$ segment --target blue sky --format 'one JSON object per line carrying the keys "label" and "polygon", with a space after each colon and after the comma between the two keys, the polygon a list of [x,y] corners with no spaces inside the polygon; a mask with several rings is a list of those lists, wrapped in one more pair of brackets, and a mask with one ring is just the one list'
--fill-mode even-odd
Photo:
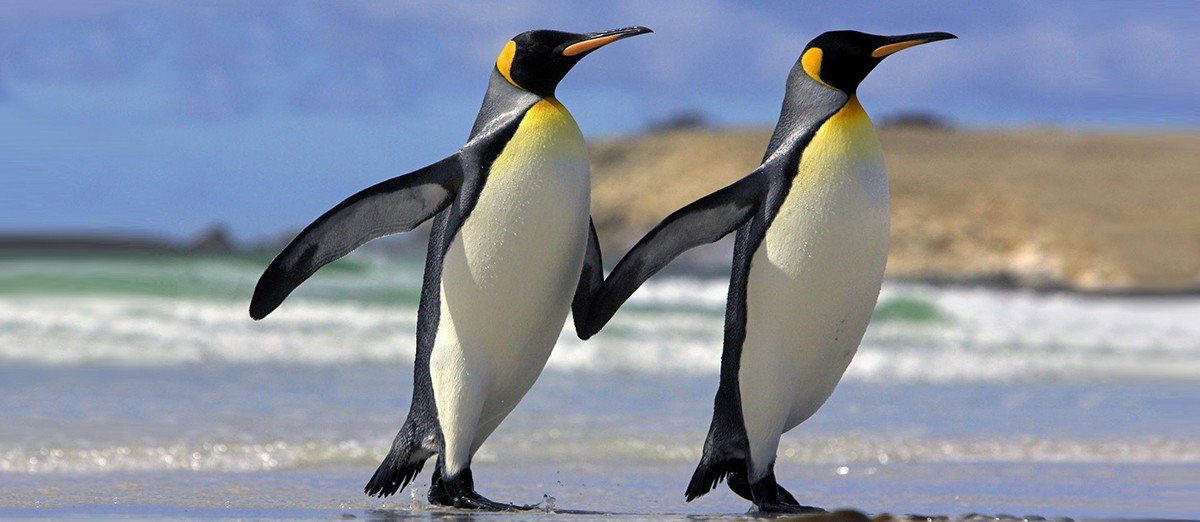
{"label": "blue sky", "polygon": [[551,28],[583,32],[636,24],[651,27],[656,33],[617,43],[587,57],[561,84],[558,94],[590,138],[637,131],[675,114],[695,112],[720,125],[770,126],[778,114],[785,76],[806,42],[824,30],[853,29],[885,34],[949,30],[961,38],[899,53],[880,66],[859,90],[865,107],[878,118],[902,110],[928,110],[967,127],[1200,128],[1200,72],[1194,54],[1199,46],[1200,4],[1189,2],[789,2],[553,2],[250,2],[215,0],[200,2],[17,0],[0,9],[0,167],[7,190],[0,191],[0,231],[132,231],[182,238],[220,221],[245,240],[298,228],[357,189],[430,163],[461,146],[476,112],[495,56],[508,38],[526,29]]}

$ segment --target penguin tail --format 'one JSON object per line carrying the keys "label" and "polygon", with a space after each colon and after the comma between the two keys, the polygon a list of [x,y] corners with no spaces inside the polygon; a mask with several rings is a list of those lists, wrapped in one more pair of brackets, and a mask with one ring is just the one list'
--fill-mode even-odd
{"label": "penguin tail", "polygon": [[422,470],[427,460],[437,452],[426,446],[425,442],[433,437],[419,437],[414,423],[406,422],[396,437],[391,449],[364,488],[364,492],[370,496],[383,498],[394,494],[411,483]]}
{"label": "penguin tail", "polygon": [[686,500],[689,502],[706,494],[713,490],[729,475],[736,472],[740,469],[744,469],[744,461],[737,459],[718,460],[711,457],[711,453],[706,451],[695,471],[686,490]]}
{"label": "penguin tail", "polygon": [[414,462],[406,462],[393,451],[381,464],[365,487],[364,492],[370,496],[383,498],[394,494],[401,489],[405,487],[422,471],[425,460],[418,460]]}

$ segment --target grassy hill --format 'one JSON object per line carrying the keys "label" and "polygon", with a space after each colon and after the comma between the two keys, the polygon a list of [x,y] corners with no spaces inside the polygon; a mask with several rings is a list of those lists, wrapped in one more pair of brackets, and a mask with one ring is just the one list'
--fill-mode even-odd
{"label": "grassy hill", "polygon": [[[1164,292],[1200,290],[1200,133],[1084,133],[1049,130],[995,131],[956,131],[924,127],[886,127],[880,132],[889,169],[892,200],[892,246],[887,272],[890,278],[948,282],[988,282],[1035,288],[1060,288],[1104,292]],[[673,131],[599,141],[592,148],[594,182],[593,214],[611,261],[668,213],[739,178],[759,164],[770,130],[698,130]]]}

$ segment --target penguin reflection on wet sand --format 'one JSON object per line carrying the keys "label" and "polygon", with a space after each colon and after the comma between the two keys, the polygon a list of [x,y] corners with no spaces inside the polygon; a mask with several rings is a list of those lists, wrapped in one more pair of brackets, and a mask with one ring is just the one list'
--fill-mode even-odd
{"label": "penguin reflection on wet sand", "polygon": [[413,397],[409,413],[389,452],[364,490],[368,495],[389,496],[412,481],[430,457],[438,455],[428,496],[432,504],[465,508],[503,510],[519,508],[486,499],[474,491],[471,461],[477,450],[524,396],[541,372],[572,308],[578,328],[603,277],[599,245],[590,220],[590,173],[586,146],[575,120],[554,97],[556,85],[582,57],[615,40],[650,32],[639,26],[597,33],[580,34],[543,30],[521,33],[506,44],[497,59],[481,109],[466,144],[455,153],[431,165],[365,189],[343,201],[303,230],[272,262],[258,281],[250,308],[251,317],[261,319],[278,307],[289,293],[321,267],[375,238],[408,230],[433,217],[418,315]]}
{"label": "penguin reflection on wet sand", "polygon": [[601,329],[629,296],[645,281],[682,252],[736,232],[726,316],[720,381],[703,455],[686,491],[689,502],[709,492],[724,478],[733,492],[747,499],[763,512],[807,512],[820,510],[802,505],[777,483],[773,469],[780,436],[810,417],[829,397],[856,352],[874,308],[882,282],[889,242],[889,195],[882,150],[873,127],[856,96],[857,85],[887,56],[912,46],[956,37],[944,32],[881,37],[851,30],[823,33],[808,44],[789,75],[781,114],[761,165],[746,177],[671,214],[635,245],[617,265],[597,293],[583,336],[588,337]]}

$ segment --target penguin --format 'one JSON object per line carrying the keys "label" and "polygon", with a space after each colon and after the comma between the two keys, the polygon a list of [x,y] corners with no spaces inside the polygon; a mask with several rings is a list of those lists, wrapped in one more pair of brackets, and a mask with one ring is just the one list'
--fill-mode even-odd
{"label": "penguin", "polygon": [[598,290],[582,335],[588,338],[602,328],[626,299],[646,280],[686,250],[736,233],[727,303],[720,380],[702,457],[685,493],[688,502],[706,494],[727,477],[729,488],[763,512],[808,512],[820,509],[802,505],[776,481],[774,466],[780,436],[813,415],[832,393],[858,348],[875,305],[882,282],[889,242],[889,193],[881,146],[870,120],[856,97],[857,86],[885,57],[908,47],[956,37],[946,32],[883,36],[849,30],[823,33],[808,43],[789,75],[781,114],[760,166],[745,177],[674,212],[657,225],[622,258]]}
{"label": "penguin", "polygon": [[531,508],[492,501],[475,492],[471,464],[473,455],[522,398],[540,374],[571,310],[578,330],[603,276],[599,246],[590,217],[590,171],[585,141],[573,117],[555,97],[556,86],[576,63],[593,51],[617,40],[650,32],[645,27],[633,26],[609,31],[581,34],[547,30],[526,31],[507,42],[495,62],[482,106],[465,145],[450,156],[418,170],[374,185],[347,198],[306,227],[267,267],[256,285],[250,307],[251,318],[261,319],[278,307],[288,294],[320,268],[375,238],[408,230],[433,218],[418,312],[412,404],[390,450],[364,489],[369,496],[390,496],[412,481],[430,457],[438,455],[428,496],[434,505],[491,510]]}

